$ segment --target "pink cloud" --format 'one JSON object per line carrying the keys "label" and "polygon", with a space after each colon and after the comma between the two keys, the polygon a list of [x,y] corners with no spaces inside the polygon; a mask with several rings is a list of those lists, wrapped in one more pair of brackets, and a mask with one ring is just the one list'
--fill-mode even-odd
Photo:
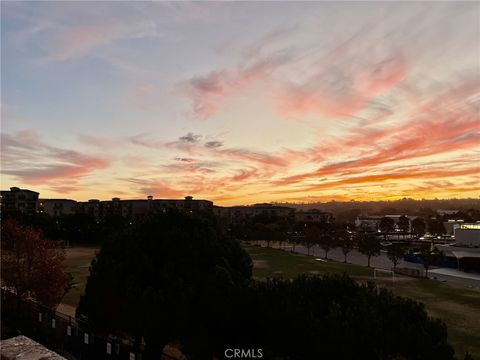
{"label": "pink cloud", "polygon": [[383,93],[390,90],[407,76],[407,62],[399,53],[377,63],[362,66],[359,71],[352,65],[349,73],[344,69],[340,69],[336,63],[329,64],[327,68],[322,68],[313,76],[303,83],[291,85],[281,91],[276,101],[280,114],[284,116],[315,114],[331,116],[353,116],[365,109],[374,98]]}
{"label": "pink cloud", "polygon": [[71,183],[97,170],[104,169],[110,165],[110,160],[101,155],[91,155],[72,150],[55,147],[44,143],[36,132],[30,131],[22,131],[12,134],[2,133],[2,173],[16,177],[21,181],[27,184],[39,185],[53,181],[60,182]]}
{"label": "pink cloud", "polygon": [[271,72],[290,61],[292,55],[287,51],[280,51],[271,55],[255,59],[251,65],[242,65],[234,70],[229,70],[225,69],[213,71],[205,76],[194,77],[180,85],[192,100],[192,108],[194,116],[199,119],[208,119],[215,115],[221,107],[225,105],[231,97],[241,92],[254,83],[268,78]]}
{"label": "pink cloud", "polygon": [[54,42],[52,51],[48,57],[44,60],[48,62],[63,61],[72,58],[86,55],[93,49],[97,47],[108,43],[121,35],[122,29],[118,24],[96,24],[94,25],[83,25],[74,27],[67,29],[58,35],[56,42]]}

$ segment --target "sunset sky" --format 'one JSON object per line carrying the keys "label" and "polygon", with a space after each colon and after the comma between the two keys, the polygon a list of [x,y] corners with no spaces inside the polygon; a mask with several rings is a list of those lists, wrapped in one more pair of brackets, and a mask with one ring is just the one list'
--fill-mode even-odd
{"label": "sunset sky", "polygon": [[275,201],[384,200],[407,197],[424,198],[479,197],[480,189],[480,2],[409,2],[202,2],[1,2],[1,23],[2,189],[14,186],[40,191],[40,197],[72,198],[76,200],[122,198],[175,198],[191,195],[225,205]]}

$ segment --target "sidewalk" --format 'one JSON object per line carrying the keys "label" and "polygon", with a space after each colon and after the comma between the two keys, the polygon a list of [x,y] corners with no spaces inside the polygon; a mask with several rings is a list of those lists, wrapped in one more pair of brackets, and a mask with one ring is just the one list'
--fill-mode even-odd
{"label": "sidewalk", "polygon": [[429,270],[429,274],[436,274],[449,276],[456,277],[473,280],[480,281],[480,274],[476,274],[463,272],[458,270],[446,268],[439,268],[437,269]]}

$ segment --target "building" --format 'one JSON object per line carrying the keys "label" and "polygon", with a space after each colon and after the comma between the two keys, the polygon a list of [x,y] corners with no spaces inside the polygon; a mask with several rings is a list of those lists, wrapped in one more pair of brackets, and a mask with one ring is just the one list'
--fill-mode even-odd
{"label": "building", "polygon": [[37,192],[26,189],[21,189],[17,187],[11,187],[10,190],[1,190],[1,212],[15,212],[30,213],[32,214],[38,212],[39,202],[39,193]]}
{"label": "building", "polygon": [[151,207],[153,211],[164,211],[167,209],[176,209],[183,212],[196,212],[200,211],[207,212],[213,212],[213,202],[208,200],[194,200],[192,196],[186,196],[183,200],[171,199],[149,199],[151,202]]}
{"label": "building", "polygon": [[225,219],[229,222],[234,223],[243,223],[257,216],[263,216],[286,219],[294,216],[295,209],[287,207],[274,205],[266,203],[262,203],[249,206],[241,206],[223,207],[215,206],[213,209],[213,213],[221,218]]}
{"label": "building", "polygon": [[100,219],[101,215],[100,206],[100,200],[96,199],[91,199],[85,202],[78,202],[77,205],[77,214],[86,214],[91,216],[96,219]]}
{"label": "building", "polygon": [[455,230],[455,229],[460,228],[460,227],[464,222],[464,220],[460,220],[454,219],[456,220],[450,220],[443,222],[444,227],[446,232],[446,235],[453,235]]}
{"label": "building", "polygon": [[480,221],[475,223],[466,223],[460,224],[460,226],[454,229],[455,242],[457,246],[474,247],[480,247]]}
{"label": "building", "polygon": [[323,212],[317,209],[311,209],[304,211],[299,211],[295,212],[294,216],[295,222],[300,223],[302,222],[307,223],[331,223],[334,221],[334,217],[332,213],[327,212]]}
{"label": "building", "polygon": [[382,218],[386,217],[387,218],[391,218],[394,222],[395,231],[400,231],[399,224],[400,219],[404,216],[409,220],[409,227],[407,231],[411,232],[412,222],[417,216],[399,215],[386,215],[382,216],[358,216],[355,222],[355,227],[364,231],[380,231],[380,225]]}
{"label": "building", "polygon": [[382,218],[382,216],[358,216],[356,220],[355,221],[355,227],[358,229],[365,231],[378,231],[379,229],[380,222]]}
{"label": "building", "polygon": [[40,199],[39,206],[39,211],[47,214],[54,217],[66,215],[71,215],[76,213],[77,209],[77,201],[69,199]]}
{"label": "building", "polygon": [[119,198],[113,198],[110,200],[102,201],[95,199],[88,200],[87,202],[78,202],[76,212],[82,214],[87,214],[98,220],[104,219],[111,216],[119,216],[129,218],[136,218],[144,216],[149,213],[161,213],[171,209],[175,209],[182,212],[192,213],[201,211],[208,212],[213,211],[213,202],[208,200],[194,200],[192,196],[188,196],[183,199],[154,199],[150,195],[145,199],[122,200]]}

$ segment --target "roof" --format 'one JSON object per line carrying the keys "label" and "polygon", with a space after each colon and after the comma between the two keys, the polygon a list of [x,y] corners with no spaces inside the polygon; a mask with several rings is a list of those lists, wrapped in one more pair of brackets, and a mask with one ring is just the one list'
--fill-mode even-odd
{"label": "roof", "polygon": [[28,192],[36,194],[39,194],[39,192],[33,191],[28,189],[12,188],[9,190],[1,190],[1,193],[10,193],[22,191],[23,192]]}
{"label": "roof", "polygon": [[1,358],[6,360],[21,359],[19,358],[34,360],[66,360],[65,358],[52,351],[49,350],[42,345],[25,336],[19,336],[0,341],[1,347]]}
{"label": "roof", "polygon": [[457,258],[480,258],[480,252],[461,251],[452,251],[453,255]]}

